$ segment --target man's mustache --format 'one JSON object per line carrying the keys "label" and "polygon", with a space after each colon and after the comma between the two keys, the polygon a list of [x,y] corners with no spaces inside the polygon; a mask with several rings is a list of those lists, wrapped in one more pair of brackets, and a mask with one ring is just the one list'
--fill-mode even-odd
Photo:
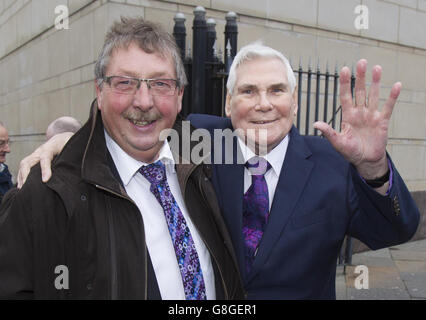
{"label": "man's mustache", "polygon": [[133,110],[127,110],[122,114],[125,119],[136,121],[141,121],[152,122],[160,119],[162,117],[161,116],[158,112],[158,111],[152,109],[146,112],[141,110],[135,109]]}

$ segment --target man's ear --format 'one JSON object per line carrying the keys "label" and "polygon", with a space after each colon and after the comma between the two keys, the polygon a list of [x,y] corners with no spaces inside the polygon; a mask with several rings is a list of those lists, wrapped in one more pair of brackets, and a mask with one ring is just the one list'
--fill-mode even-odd
{"label": "man's ear", "polygon": [[183,88],[179,88],[178,96],[178,100],[177,113],[180,113],[182,109],[182,103],[184,92],[184,86]]}
{"label": "man's ear", "polygon": [[228,118],[232,117],[231,116],[231,100],[232,98],[230,94],[228,93],[227,92],[226,100],[225,109],[225,113]]}
{"label": "man's ear", "polygon": [[95,84],[97,100],[97,105],[99,110],[103,109],[102,108],[102,97],[101,86],[104,84],[99,85],[97,79],[95,79]]}
{"label": "man's ear", "polygon": [[294,89],[293,95],[294,107],[294,111],[293,109],[294,115],[295,116],[296,116],[298,111],[298,86],[296,85]]}

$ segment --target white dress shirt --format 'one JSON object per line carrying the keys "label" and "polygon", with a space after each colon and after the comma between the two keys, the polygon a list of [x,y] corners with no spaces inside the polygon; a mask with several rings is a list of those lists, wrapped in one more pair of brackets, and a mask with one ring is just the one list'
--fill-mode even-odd
{"label": "white dress shirt", "polygon": [[[128,155],[105,131],[106,144],[128,195],[136,204],[142,215],[145,233],[146,244],[150,255],[161,295],[163,300],[185,300],[183,283],[174,248],[163,209],[150,190],[150,182],[138,171],[140,167],[148,164],[137,160]],[[160,151],[158,159],[165,164],[168,185],[186,221],[192,236],[199,258],[204,279],[207,299],[216,299],[214,274],[209,253],[197,230],[188,215],[182,195],[174,166],[175,162],[168,143],[166,140]]]}
{"label": "white dress shirt", "polygon": [[[265,177],[266,182],[268,187],[269,203],[269,211],[271,208],[276,188],[279,178],[286,153],[289,141],[289,135],[287,135],[276,147],[264,156],[261,157],[265,159],[271,164],[271,169],[266,172]],[[244,159],[245,163],[251,158],[257,155],[244,143],[242,139],[238,138],[238,143]],[[244,174],[244,193],[246,193],[252,183],[252,178],[249,170],[245,167]]]}

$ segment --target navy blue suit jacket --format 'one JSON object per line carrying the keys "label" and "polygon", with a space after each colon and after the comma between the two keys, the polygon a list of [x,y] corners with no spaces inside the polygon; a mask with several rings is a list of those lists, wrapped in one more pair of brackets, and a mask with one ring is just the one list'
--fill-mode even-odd
{"label": "navy blue suit jacket", "polygon": [[8,165],[4,164],[5,168],[4,169],[0,174],[0,203],[1,203],[3,196],[13,187],[12,178],[12,177],[8,169]]}
{"label": "navy blue suit jacket", "polygon": [[[393,165],[393,184],[388,196],[381,196],[362,181],[355,168],[338,153],[327,140],[319,137],[302,136],[294,126],[290,133],[289,143],[272,204],[270,216],[251,271],[246,275],[244,264],[244,242],[242,232],[242,214],[244,179],[244,165],[235,163],[231,164],[213,164],[212,180],[223,216],[230,232],[237,255],[248,299],[335,299],[335,281],[337,257],[346,234],[361,240],[373,250],[402,243],[409,240],[416,231],[419,220],[419,211],[402,179]],[[214,129],[233,129],[229,119],[206,115],[191,115],[187,118],[195,128],[205,128],[212,133]],[[236,143],[228,151],[223,143],[223,152],[237,152]]]}

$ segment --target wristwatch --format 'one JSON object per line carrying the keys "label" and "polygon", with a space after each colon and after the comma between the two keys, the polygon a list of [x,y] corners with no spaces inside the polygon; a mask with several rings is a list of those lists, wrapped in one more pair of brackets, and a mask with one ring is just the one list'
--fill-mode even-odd
{"label": "wristwatch", "polygon": [[365,181],[370,187],[374,188],[378,188],[382,186],[387,182],[389,181],[390,171],[390,169],[388,169],[388,170],[383,176],[373,179],[369,180],[365,179]]}

